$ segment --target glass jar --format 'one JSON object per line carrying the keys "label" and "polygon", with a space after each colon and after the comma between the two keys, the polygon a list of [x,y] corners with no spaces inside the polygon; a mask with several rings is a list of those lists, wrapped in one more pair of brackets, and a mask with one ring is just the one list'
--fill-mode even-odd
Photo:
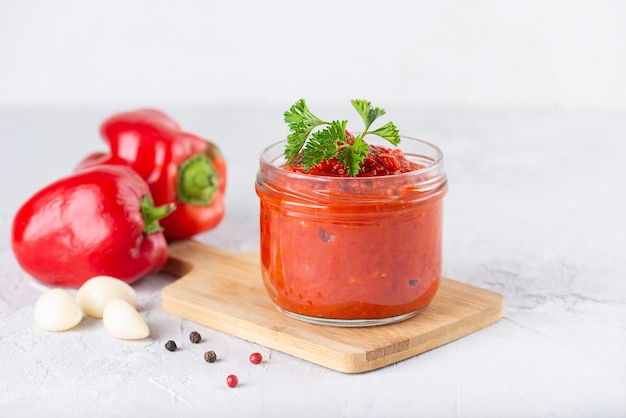
{"label": "glass jar", "polygon": [[[256,182],[256,191],[260,199],[260,252],[263,281],[270,298],[279,310],[292,317],[317,324],[344,326],[366,326],[387,324],[413,317],[430,303],[439,287],[442,264],[442,206],[448,183],[443,168],[443,154],[436,146],[420,140],[403,137],[399,146],[407,159],[421,165],[421,169],[400,174],[372,177],[329,177],[283,170],[285,141],[273,144],[262,152]],[[387,142],[368,135],[368,143],[389,146]]]}

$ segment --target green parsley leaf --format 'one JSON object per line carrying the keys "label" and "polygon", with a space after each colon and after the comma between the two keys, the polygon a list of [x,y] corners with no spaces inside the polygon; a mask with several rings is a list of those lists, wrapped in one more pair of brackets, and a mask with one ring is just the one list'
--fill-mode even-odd
{"label": "green parsley leaf", "polygon": [[361,116],[365,124],[365,128],[364,131],[367,131],[373,122],[379,117],[386,113],[384,109],[376,107],[372,107],[370,101],[356,99],[351,101],[353,106]]}
{"label": "green parsley leaf", "polygon": [[364,161],[368,154],[369,146],[363,141],[362,136],[358,135],[355,139],[353,144],[344,144],[337,155],[338,160],[347,170],[349,176],[356,176],[360,169],[360,164]]}
{"label": "green parsley leaf", "polygon": [[336,156],[338,152],[338,142],[345,143],[346,139],[345,129],[348,121],[334,121],[325,129],[314,133],[304,148],[302,155],[302,160],[306,170],[309,170],[312,166],[325,160],[329,160]]}
{"label": "green parsley leaf", "polygon": [[308,137],[314,128],[321,125],[328,124],[327,122],[321,120],[310,111],[304,99],[300,99],[287,111],[284,114],[284,119],[288,124],[291,131],[287,138],[287,143],[285,151],[285,155],[290,163],[294,162],[298,154],[304,145]]}
{"label": "green parsley leaf", "polygon": [[[362,139],[369,134],[375,134],[395,145],[400,142],[399,130],[391,121],[376,130],[369,131],[370,126],[376,119],[385,114],[385,110],[378,107],[373,107],[369,101],[357,99],[351,101],[353,106],[362,118],[366,128],[360,135],[356,136],[353,142],[348,142],[346,132],[347,120],[336,120],[329,123],[315,116],[308,107],[304,99],[300,99],[284,113],[284,119],[291,131],[287,138],[284,154],[288,163],[293,164],[301,153],[303,165],[306,171],[310,170],[314,165],[336,157],[346,170],[350,176],[356,176],[369,152],[369,145]],[[328,124],[326,128],[313,132],[314,128]]]}
{"label": "green parsley leaf", "polygon": [[369,132],[370,134],[374,134],[379,136],[388,141],[394,145],[398,145],[400,141],[399,131],[393,122],[389,122],[378,129]]}

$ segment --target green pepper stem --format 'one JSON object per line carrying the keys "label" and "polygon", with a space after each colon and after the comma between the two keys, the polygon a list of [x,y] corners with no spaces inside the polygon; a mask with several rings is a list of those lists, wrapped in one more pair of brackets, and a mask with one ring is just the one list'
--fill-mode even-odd
{"label": "green pepper stem", "polygon": [[141,200],[140,205],[140,209],[144,222],[143,232],[148,235],[157,232],[162,231],[163,229],[158,221],[172,213],[176,207],[175,203],[171,203],[155,207],[153,199],[150,195],[144,195]]}
{"label": "green pepper stem", "polygon": [[178,171],[177,190],[177,200],[180,202],[201,205],[210,205],[219,186],[219,176],[209,157],[203,153],[191,156],[181,164]]}

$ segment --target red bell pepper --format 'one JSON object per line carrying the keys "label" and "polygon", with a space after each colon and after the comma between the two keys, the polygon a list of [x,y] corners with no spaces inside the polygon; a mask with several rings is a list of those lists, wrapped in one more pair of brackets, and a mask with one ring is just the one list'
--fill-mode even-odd
{"label": "red bell pepper", "polygon": [[127,283],[133,282],[146,275],[161,270],[167,261],[168,253],[167,243],[158,221],[174,211],[174,204],[154,207],[147,183],[130,168],[121,166],[101,166],[87,169],[56,181],[40,190],[21,206],[14,218],[12,232],[12,248],[18,262],[23,269],[39,281],[58,286],[78,287],[92,277],[99,275],[113,276]]}
{"label": "red bell pepper", "polygon": [[156,205],[175,202],[177,207],[176,212],[161,221],[167,240],[173,240],[187,238],[216,227],[224,217],[224,194],[226,186],[226,163],[218,147],[213,143],[192,134],[182,131],[177,122],[161,111],[150,109],[143,109],[116,114],[104,121],[100,130],[102,137],[109,144],[110,153],[96,153],[89,156],[80,163],[77,169],[100,164],[118,164],[130,166],[147,181]]}

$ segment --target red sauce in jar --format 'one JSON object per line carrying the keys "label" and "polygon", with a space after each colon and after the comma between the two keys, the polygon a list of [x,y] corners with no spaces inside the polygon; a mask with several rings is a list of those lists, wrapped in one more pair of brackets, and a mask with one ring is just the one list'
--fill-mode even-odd
{"label": "red sauce in jar", "polygon": [[[356,177],[363,177],[384,176],[396,174],[420,169],[422,166],[408,160],[400,149],[396,148],[392,149],[376,145],[370,145],[368,155],[360,166],[360,169]],[[348,177],[348,172],[335,156],[333,159],[323,161],[315,165],[306,171],[300,157],[293,165],[287,164],[282,167],[287,170],[315,175],[335,177]]]}
{"label": "red sauce in jar", "polygon": [[261,261],[265,286],[274,303],[285,311],[308,317],[351,321],[390,318],[417,312],[428,305],[438,289],[441,272],[442,198],[446,189],[445,175],[432,189],[422,189],[417,174],[424,166],[408,160],[400,150],[370,144],[370,154],[363,163],[357,178],[348,178],[344,168],[334,159],[317,164],[306,173],[300,161],[279,167],[262,163],[257,182],[257,192],[261,199]]}

